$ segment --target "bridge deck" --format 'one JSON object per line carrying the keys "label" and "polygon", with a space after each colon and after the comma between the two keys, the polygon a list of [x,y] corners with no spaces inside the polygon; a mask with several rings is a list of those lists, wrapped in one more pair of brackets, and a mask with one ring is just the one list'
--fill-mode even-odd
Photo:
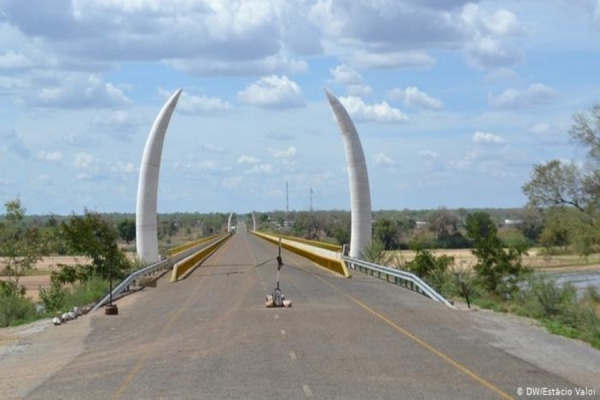
{"label": "bridge deck", "polygon": [[538,386],[574,388],[574,384],[491,344],[497,339],[482,329],[474,313],[452,310],[412,292],[361,274],[349,279],[338,277],[284,250],[283,259],[287,266],[281,271],[281,287],[286,297],[293,301],[293,308],[264,308],[264,296],[274,289],[276,273],[274,260],[260,267],[253,266],[277,256],[277,247],[241,230],[186,280],[176,283],[161,279],[157,287],[135,294],[135,300],[121,307],[119,316],[93,315],[92,330],[86,341],[84,353],[30,394],[30,398],[47,399],[85,398],[90,399],[123,398],[155,399],[303,399],[308,397],[350,399],[447,398],[498,398],[504,395],[516,397],[518,387]]}

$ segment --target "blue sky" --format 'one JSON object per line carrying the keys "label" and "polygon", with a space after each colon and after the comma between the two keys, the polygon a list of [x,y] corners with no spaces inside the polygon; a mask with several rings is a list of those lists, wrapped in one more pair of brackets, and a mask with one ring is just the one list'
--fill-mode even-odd
{"label": "blue sky", "polygon": [[342,139],[322,87],[337,95],[353,117],[366,155],[373,209],[410,209],[474,207],[520,207],[527,201],[521,190],[535,164],[554,159],[581,161],[585,153],[570,142],[568,133],[574,113],[588,110],[600,97],[600,0],[465,1],[461,0],[170,0],[0,0],[0,201],[19,197],[30,214],[82,212],[84,208],[105,212],[135,212],[139,166],[147,135],[160,108],[177,87],[184,89],[164,143],[159,186],[158,212],[242,212],[286,209],[285,182],[289,182],[289,208],[302,211],[310,208],[310,188],[314,209],[349,209],[350,200]]}

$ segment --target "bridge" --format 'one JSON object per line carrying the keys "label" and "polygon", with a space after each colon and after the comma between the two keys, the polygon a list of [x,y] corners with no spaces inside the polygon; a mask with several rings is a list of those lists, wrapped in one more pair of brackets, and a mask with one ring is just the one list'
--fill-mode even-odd
{"label": "bridge", "polygon": [[410,398],[435,399],[482,399],[517,398],[529,388],[568,389],[574,394],[577,388],[597,388],[591,399],[600,394],[600,354],[585,345],[549,334],[509,317],[495,317],[490,313],[452,308],[416,292],[354,270],[349,279],[292,252],[282,249],[281,290],[293,303],[292,308],[265,308],[265,295],[275,287],[277,245],[251,234],[241,222],[237,231],[183,279],[172,282],[170,273],[163,275],[155,288],[148,288],[118,300],[120,315],[112,316],[97,311],[83,318],[91,318],[91,327],[82,352],[28,395],[32,399],[307,399],[387,399]]}

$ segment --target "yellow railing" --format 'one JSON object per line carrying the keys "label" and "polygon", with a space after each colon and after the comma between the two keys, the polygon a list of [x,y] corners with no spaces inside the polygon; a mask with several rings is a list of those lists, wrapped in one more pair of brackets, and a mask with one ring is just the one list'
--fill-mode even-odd
{"label": "yellow railing", "polygon": [[175,282],[184,278],[211,255],[232,236],[228,233],[222,234],[216,237],[211,238],[217,240],[213,243],[175,264],[172,271],[171,282]]}
{"label": "yellow railing", "polygon": [[202,238],[191,242],[168,249],[167,253],[169,257],[187,250],[198,245],[216,238],[217,237],[222,234],[218,234],[211,236]]}
{"label": "yellow railing", "polygon": [[330,243],[323,242],[290,236],[280,235],[273,235],[280,237],[291,240],[296,242],[303,243],[328,250],[338,252],[342,252],[342,246]]}
{"label": "yellow railing", "polygon": [[[306,243],[306,241],[298,241],[292,238],[286,237],[282,237],[281,243],[282,247],[310,260],[323,267],[329,270],[337,273],[345,277],[350,277],[350,274],[344,260],[341,259],[341,252],[339,258],[331,254],[327,254],[335,251],[325,249]],[[253,230],[253,234],[278,245],[280,236],[272,235],[259,232]]]}

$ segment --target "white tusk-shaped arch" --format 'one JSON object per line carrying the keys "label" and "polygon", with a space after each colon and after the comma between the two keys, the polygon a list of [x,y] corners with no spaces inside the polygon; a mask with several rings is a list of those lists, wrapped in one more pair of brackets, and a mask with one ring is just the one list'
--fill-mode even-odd
{"label": "white tusk-shaped arch", "polygon": [[350,245],[349,256],[353,258],[360,258],[362,254],[364,247],[371,242],[372,232],[372,216],[370,190],[366,163],[360,139],[353,123],[349,115],[344,107],[337,98],[325,89],[325,92],[335,115],[344,141],[347,163],[350,190],[351,208],[351,241]]}
{"label": "white tusk-shaped arch", "polygon": [[228,222],[227,231],[229,233],[231,233],[231,228],[232,228],[231,224],[232,222],[233,212],[231,212],[228,218]]}
{"label": "white tusk-shaped arch", "polygon": [[252,212],[252,217],[253,227],[253,231],[256,231],[257,229],[256,219],[255,214],[256,213]]}
{"label": "white tusk-shaped arch", "polygon": [[163,144],[167,129],[172,115],[182,90],[178,89],[167,101],[157,116],[151,129],[146,143],[140,167],[137,196],[136,217],[136,245],[138,258],[145,263],[156,263],[159,259],[157,229],[157,208],[158,182]]}

